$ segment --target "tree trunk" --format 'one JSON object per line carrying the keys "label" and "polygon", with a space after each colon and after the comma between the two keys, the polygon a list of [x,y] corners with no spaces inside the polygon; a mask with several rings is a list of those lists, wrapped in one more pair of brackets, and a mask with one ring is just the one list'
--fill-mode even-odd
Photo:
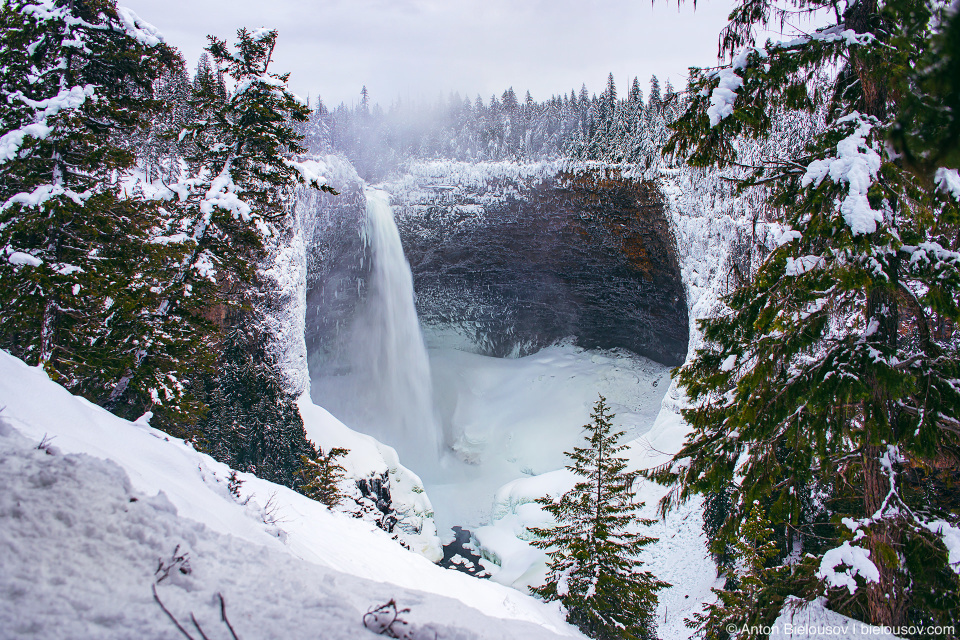
{"label": "tree trunk", "polygon": [[[866,528],[865,546],[870,552],[870,558],[879,571],[879,581],[867,585],[868,621],[875,625],[902,626],[906,623],[904,574],[900,560],[904,522],[901,515],[885,517],[883,511],[889,508],[887,497],[897,489],[895,476],[880,461],[886,451],[881,434],[888,428],[894,432],[891,441],[897,443],[895,404],[880,380],[869,380],[872,388],[872,397],[864,415],[864,429],[861,458],[863,473],[863,516],[876,521]],[[868,324],[877,323],[876,332],[866,338],[870,343],[896,349],[899,325],[899,308],[897,295],[899,263],[894,256],[886,268],[887,279],[878,278],[868,295],[866,317]]]}
{"label": "tree trunk", "polygon": [[[869,62],[855,50],[851,56],[850,64],[859,81],[863,94],[863,104],[859,106],[862,114],[875,116],[883,122],[886,115],[886,103],[887,97],[886,84]],[[844,15],[844,22],[846,27],[859,34],[872,32],[878,25],[879,20],[877,0],[860,0],[851,6]]]}
{"label": "tree trunk", "polygon": [[[898,555],[902,545],[902,516],[880,519],[866,528],[865,546],[870,552],[870,558],[879,570],[879,582],[867,584],[868,622],[875,625],[902,626],[906,625],[906,614],[903,577]],[[862,454],[864,478],[864,515],[869,518],[881,509],[890,490],[890,479],[879,461],[884,448],[877,445],[867,445]]]}

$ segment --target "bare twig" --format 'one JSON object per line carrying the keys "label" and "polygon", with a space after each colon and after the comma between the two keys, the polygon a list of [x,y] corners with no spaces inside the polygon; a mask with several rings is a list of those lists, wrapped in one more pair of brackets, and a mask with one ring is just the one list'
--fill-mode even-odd
{"label": "bare twig", "polygon": [[37,450],[41,450],[47,452],[45,453],[50,453],[49,448],[55,436],[51,437],[45,432],[41,441],[36,447]]}
{"label": "bare twig", "polygon": [[191,620],[193,624],[204,640],[210,640],[203,631],[195,617],[195,616],[191,611]]}
{"label": "bare twig", "polygon": [[164,605],[159,597],[156,588],[156,584],[152,584],[151,587],[154,599],[162,610],[173,623],[181,633],[185,637],[189,640],[195,640],[180,624],[175,617]]}
{"label": "bare twig", "polygon": [[262,521],[268,525],[277,525],[286,522],[286,520],[280,516],[280,507],[276,500],[276,491],[270,495],[270,496],[262,509],[261,516]]}
{"label": "bare twig", "polygon": [[192,571],[190,565],[188,552],[179,553],[180,549],[179,543],[175,548],[168,563],[162,559],[158,559],[158,566],[155,572],[155,583],[159,584],[170,576],[171,572],[175,569],[184,575],[189,575]]}
{"label": "bare twig", "polygon": [[217,596],[220,602],[221,616],[222,620],[230,631],[231,635],[234,640],[240,640],[228,619],[225,610],[225,601],[221,593],[218,592]]}
{"label": "bare twig", "polygon": [[[398,609],[395,599],[390,599],[387,603],[371,608],[363,617],[363,623],[366,628],[380,635],[384,635],[390,638],[401,638],[406,635],[404,628],[408,623],[399,616],[409,612],[409,608]],[[395,630],[394,625],[398,625],[400,627]]]}
{"label": "bare twig", "polygon": [[[410,608],[398,609],[395,599],[391,599],[390,601],[382,605],[371,608],[363,617],[363,624],[365,628],[380,635],[399,640],[412,640],[414,631],[406,620],[399,616],[410,612]],[[434,630],[434,640],[438,639],[437,634]],[[415,637],[422,637],[418,632]]]}

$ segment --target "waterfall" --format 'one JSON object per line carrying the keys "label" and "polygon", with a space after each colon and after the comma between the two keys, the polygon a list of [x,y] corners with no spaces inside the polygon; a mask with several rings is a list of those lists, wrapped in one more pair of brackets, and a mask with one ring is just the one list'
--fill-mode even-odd
{"label": "waterfall", "polygon": [[363,299],[341,349],[342,362],[329,368],[314,385],[314,400],[330,410],[348,425],[373,436],[396,449],[407,466],[436,465],[439,457],[439,427],[434,411],[430,366],[415,307],[412,272],[405,257],[387,192],[368,188],[366,192],[366,221],[362,231],[364,244],[371,262]]}

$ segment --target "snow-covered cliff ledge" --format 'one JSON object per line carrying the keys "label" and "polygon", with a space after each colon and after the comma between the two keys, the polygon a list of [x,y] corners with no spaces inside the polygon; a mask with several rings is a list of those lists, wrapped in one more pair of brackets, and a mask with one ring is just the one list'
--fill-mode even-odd
{"label": "snow-covered cliff ledge", "polygon": [[[729,181],[722,179],[720,172],[685,167],[678,169],[660,169],[658,183],[666,201],[677,249],[688,309],[689,325],[689,343],[687,357],[688,362],[704,344],[698,325],[699,320],[715,316],[724,309],[720,298],[739,284],[739,279],[750,275],[754,260],[760,257],[758,250],[780,231],[779,226],[767,223],[758,215],[764,205],[756,193],[737,194]],[[665,463],[679,448],[688,431],[678,412],[688,404],[674,382],[665,396],[661,414],[641,445],[648,449],[643,467],[648,468]]]}

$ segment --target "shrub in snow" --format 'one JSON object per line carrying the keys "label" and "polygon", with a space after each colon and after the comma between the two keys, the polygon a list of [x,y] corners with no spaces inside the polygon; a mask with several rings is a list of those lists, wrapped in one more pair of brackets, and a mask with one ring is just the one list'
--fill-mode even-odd
{"label": "shrub in snow", "polygon": [[399,609],[395,600],[391,599],[387,603],[371,608],[363,617],[363,625],[369,630],[377,634],[400,640],[438,640],[438,632],[428,628],[422,628],[412,625],[400,616],[410,613],[410,608]]}
{"label": "shrub in snow", "polygon": [[155,571],[155,584],[159,584],[170,578],[171,574],[175,574],[189,575],[192,571],[189,560],[189,553],[186,551],[181,551],[181,545],[177,544],[169,558],[166,559],[162,558],[158,559],[157,568]]}
{"label": "shrub in snow", "polygon": [[348,454],[348,450],[338,447],[333,447],[325,454],[320,449],[316,458],[301,457],[302,464],[299,474],[304,483],[298,490],[303,494],[332,508],[338,505],[344,498],[339,484],[347,472],[343,467],[335,461],[339,458]]}
{"label": "shrub in snow", "polygon": [[546,497],[537,501],[556,519],[556,526],[530,529],[540,538],[533,545],[548,550],[549,572],[546,584],[531,590],[548,601],[560,601],[567,611],[568,620],[592,638],[611,640],[624,638],[649,640],[656,636],[653,616],[657,603],[657,591],[669,586],[641,568],[643,563],[636,557],[641,549],[656,539],[631,531],[636,524],[652,524],[650,520],[638,518],[637,513],[644,503],[634,503],[632,488],[638,474],[626,470],[626,459],[618,456],[627,446],[619,442],[624,432],[612,430],[612,417],[604,398],[600,396],[591,415],[594,421],[584,426],[587,446],[577,448],[567,454],[572,462],[566,468],[581,478],[574,488],[558,498]]}
{"label": "shrub in snow", "polygon": [[240,488],[242,487],[243,481],[238,475],[235,470],[232,470],[228,479],[228,489],[233,496],[237,499],[241,498]]}

